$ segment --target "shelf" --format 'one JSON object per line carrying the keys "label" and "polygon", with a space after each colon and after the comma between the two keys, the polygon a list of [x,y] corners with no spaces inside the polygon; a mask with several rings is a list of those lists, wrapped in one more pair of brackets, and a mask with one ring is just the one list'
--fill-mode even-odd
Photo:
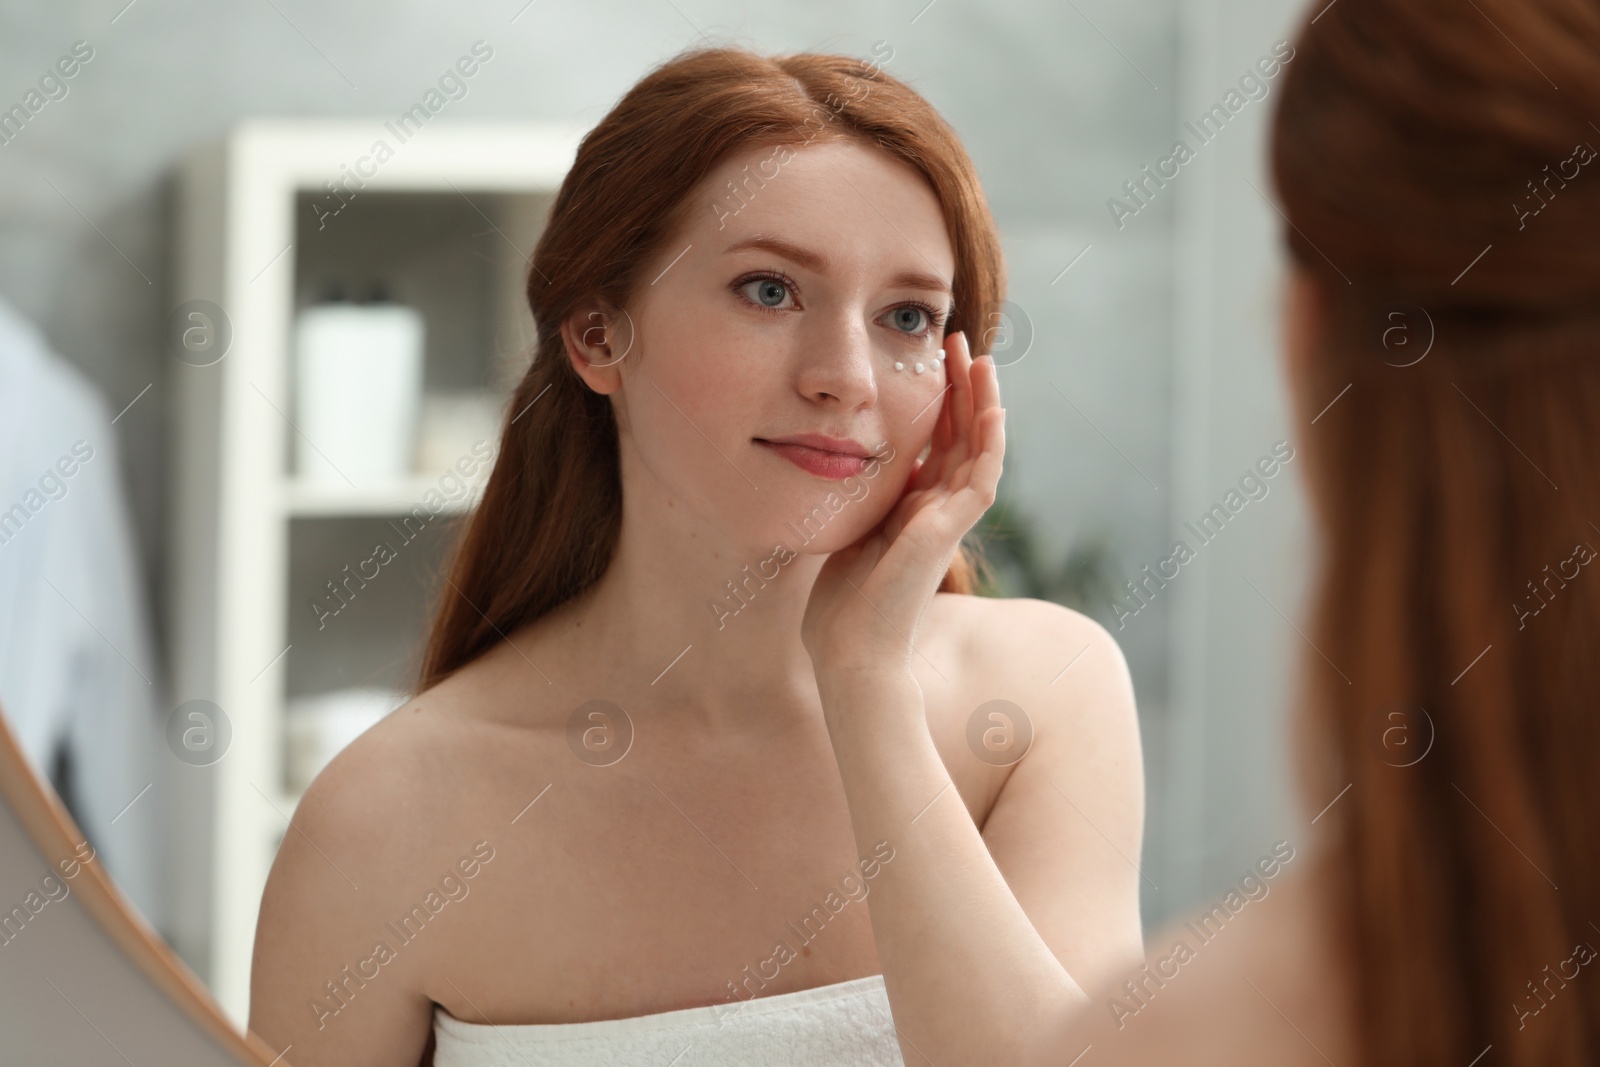
{"label": "shelf", "polygon": [[[174,868],[172,943],[238,1024],[247,1021],[251,958],[262,890],[297,797],[284,790],[285,704],[295,697],[343,685],[376,684],[402,690],[459,523],[438,520],[465,514],[478,502],[490,465],[462,477],[459,459],[482,458],[477,443],[498,446],[500,408],[525,370],[534,332],[525,292],[527,260],[585,129],[577,124],[464,121],[430,127],[356,190],[347,188],[336,216],[318,208],[382,128],[382,120],[252,120],[196,150],[180,169],[176,221],[177,300],[198,302],[230,327],[231,346],[210,362],[185,360],[175,373],[168,646],[175,689],[226,708],[233,740],[226,759],[175,779],[170,801]],[[294,323],[336,280],[365,291],[381,280],[393,301],[417,308],[426,320],[423,397],[436,403],[432,417],[418,417],[414,476],[379,485],[313,484],[295,476]],[[368,561],[380,540],[395,550],[375,579]],[[493,399],[475,413],[473,394]]]}
{"label": "shelf", "polygon": [[[285,510],[290,517],[380,516],[409,514],[415,507],[427,507],[423,502],[428,493],[439,493],[437,481],[420,477],[388,486],[358,488],[310,484],[289,479],[285,483]],[[460,514],[470,511],[481,498],[484,482],[472,483],[469,494],[452,501],[447,496],[440,514]]]}

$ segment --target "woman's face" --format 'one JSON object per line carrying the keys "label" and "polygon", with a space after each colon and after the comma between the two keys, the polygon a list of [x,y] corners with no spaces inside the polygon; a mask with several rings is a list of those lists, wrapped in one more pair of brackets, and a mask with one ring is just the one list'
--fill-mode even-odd
{"label": "woman's face", "polygon": [[[778,540],[799,548],[792,526],[823,531],[806,552],[830,552],[851,543],[888,513],[933,431],[948,378],[942,363],[943,327],[952,305],[954,255],[938,200],[922,175],[878,149],[849,142],[751,150],[727,160],[692,193],[687,225],[642,272],[633,301],[607,336],[613,348],[586,354],[591,364],[615,361],[611,367],[579,368],[593,387],[612,396],[622,439],[624,483],[630,506],[652,509],[682,508],[753,548],[770,549]],[[832,447],[886,459],[875,466],[831,452],[771,444],[808,433],[850,441]]]}

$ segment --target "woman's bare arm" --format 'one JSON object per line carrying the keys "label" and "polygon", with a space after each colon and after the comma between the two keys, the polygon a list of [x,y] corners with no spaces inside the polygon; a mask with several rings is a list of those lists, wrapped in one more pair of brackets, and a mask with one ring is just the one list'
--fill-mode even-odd
{"label": "woman's bare arm", "polygon": [[1266,846],[1255,870],[1278,870],[1276,875],[1259,877],[1231,902],[1238,912],[1222,907],[1228,887],[1219,887],[1203,904],[1152,933],[1147,957],[1093,990],[1087,1008],[1044,1021],[1036,1029],[1038,1045],[1016,1062],[1022,1067],[1061,1067],[1082,1057],[1081,1067],[1142,1067],[1147,1064],[1223,1067],[1244,1063],[1268,1063],[1285,1067],[1326,1067],[1360,1060],[1350,1036],[1349,1003],[1342,985],[1345,963],[1329,927],[1329,915],[1316,887],[1327,878],[1326,857],[1316,858],[1303,846],[1286,866],[1272,861],[1284,856],[1282,840],[1267,854]]}
{"label": "woman's bare arm", "polygon": [[906,1063],[957,1065],[1015,1062],[1038,1041],[1032,1029],[1041,1018],[1056,1016],[1063,1004],[1082,1003],[1086,997],[1054,955],[1008,887],[965,807],[947,795],[955,790],[924,723],[922,694],[914,679],[818,678],[859,848],[888,840],[895,857],[879,876],[869,901],[874,937]]}
{"label": "woman's bare arm", "polygon": [[393,827],[405,824],[405,799],[383,784],[405,778],[375,754],[377,738],[367,737],[344,751],[312,784],[296,810],[269,875],[259,916],[252,967],[250,1029],[279,1051],[289,1046],[285,1061],[299,1067],[386,1067],[419,1064],[431,1031],[433,1002],[422,992],[429,938],[406,944],[389,924],[403,921],[433,871],[409,871]]}
{"label": "woman's bare arm", "polygon": [[[1108,715],[1038,691],[1031,701],[1042,712],[1039,744],[1013,772],[992,812],[994,841],[1038,917],[1030,916],[963,805],[941,802],[954,786],[927,729],[922,691],[912,669],[917,631],[960,539],[994,502],[1004,449],[1004,423],[993,360],[973,360],[962,333],[945,339],[951,386],[940,411],[927,461],[917,465],[900,500],[878,528],[829,558],[814,583],[802,624],[859,847],[897,841],[894,868],[884,873],[868,907],[906,1061],[946,1065],[1015,1062],[1037,1045],[1041,1027],[1075,1011],[1087,998],[1060,960],[1087,945],[1097,971],[1137,948],[1135,864],[1143,801],[1094,808],[1122,840],[1121,868],[1111,864],[1106,850],[1063,849],[1071,803],[1067,789],[1085,798],[1118,778],[1083,755],[1103,749],[1121,781],[1141,787],[1136,741],[1102,744],[1103,739],[1136,737],[1125,669],[1108,634],[1083,649],[1095,653],[1085,674],[1097,677],[1086,703],[1109,702]],[[1079,726],[1099,720],[1118,724],[1099,735],[1066,727],[1076,714]],[[1020,660],[1035,665],[1047,655],[1035,650]],[[1025,645],[1026,626],[1006,635]],[[1047,787],[1068,803],[1048,802]],[[1086,877],[1073,866],[1095,868]]]}
{"label": "woman's bare arm", "polygon": [[[1042,937],[1079,986],[1086,990],[1143,955],[1140,888],[1152,884],[1139,871],[1144,815],[1143,758],[1132,683],[1121,651],[1111,634],[1093,620],[1045,600],[977,600],[973,614],[983,634],[974,644],[972,671],[986,688],[973,703],[1001,696],[1016,704],[1012,743],[1025,745],[1002,755],[1016,762],[982,825],[982,838],[1007,884]],[[996,732],[1005,724],[990,711],[988,718]]]}

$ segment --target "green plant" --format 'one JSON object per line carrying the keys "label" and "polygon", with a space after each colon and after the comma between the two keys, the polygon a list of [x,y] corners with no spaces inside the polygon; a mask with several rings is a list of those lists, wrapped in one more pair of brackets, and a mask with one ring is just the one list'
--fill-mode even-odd
{"label": "green plant", "polygon": [[1060,560],[1046,559],[1036,532],[1036,522],[1007,499],[1000,501],[985,514],[968,537],[978,548],[979,595],[1002,597],[1030,597],[1059,603],[1094,617],[1104,617],[1117,593],[1109,538],[1103,534],[1093,535],[1072,545]]}

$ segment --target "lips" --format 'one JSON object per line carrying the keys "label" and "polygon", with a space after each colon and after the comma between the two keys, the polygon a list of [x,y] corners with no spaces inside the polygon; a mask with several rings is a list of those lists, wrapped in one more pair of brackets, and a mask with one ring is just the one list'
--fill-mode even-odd
{"label": "lips", "polygon": [[800,434],[777,439],[755,439],[757,443],[811,474],[833,480],[838,480],[863,472],[871,458],[871,452],[854,440],[817,434]]}
{"label": "lips", "polygon": [[760,443],[801,446],[814,450],[862,458],[870,458],[873,452],[853,439],[814,433],[805,433],[769,439],[755,438]]}

